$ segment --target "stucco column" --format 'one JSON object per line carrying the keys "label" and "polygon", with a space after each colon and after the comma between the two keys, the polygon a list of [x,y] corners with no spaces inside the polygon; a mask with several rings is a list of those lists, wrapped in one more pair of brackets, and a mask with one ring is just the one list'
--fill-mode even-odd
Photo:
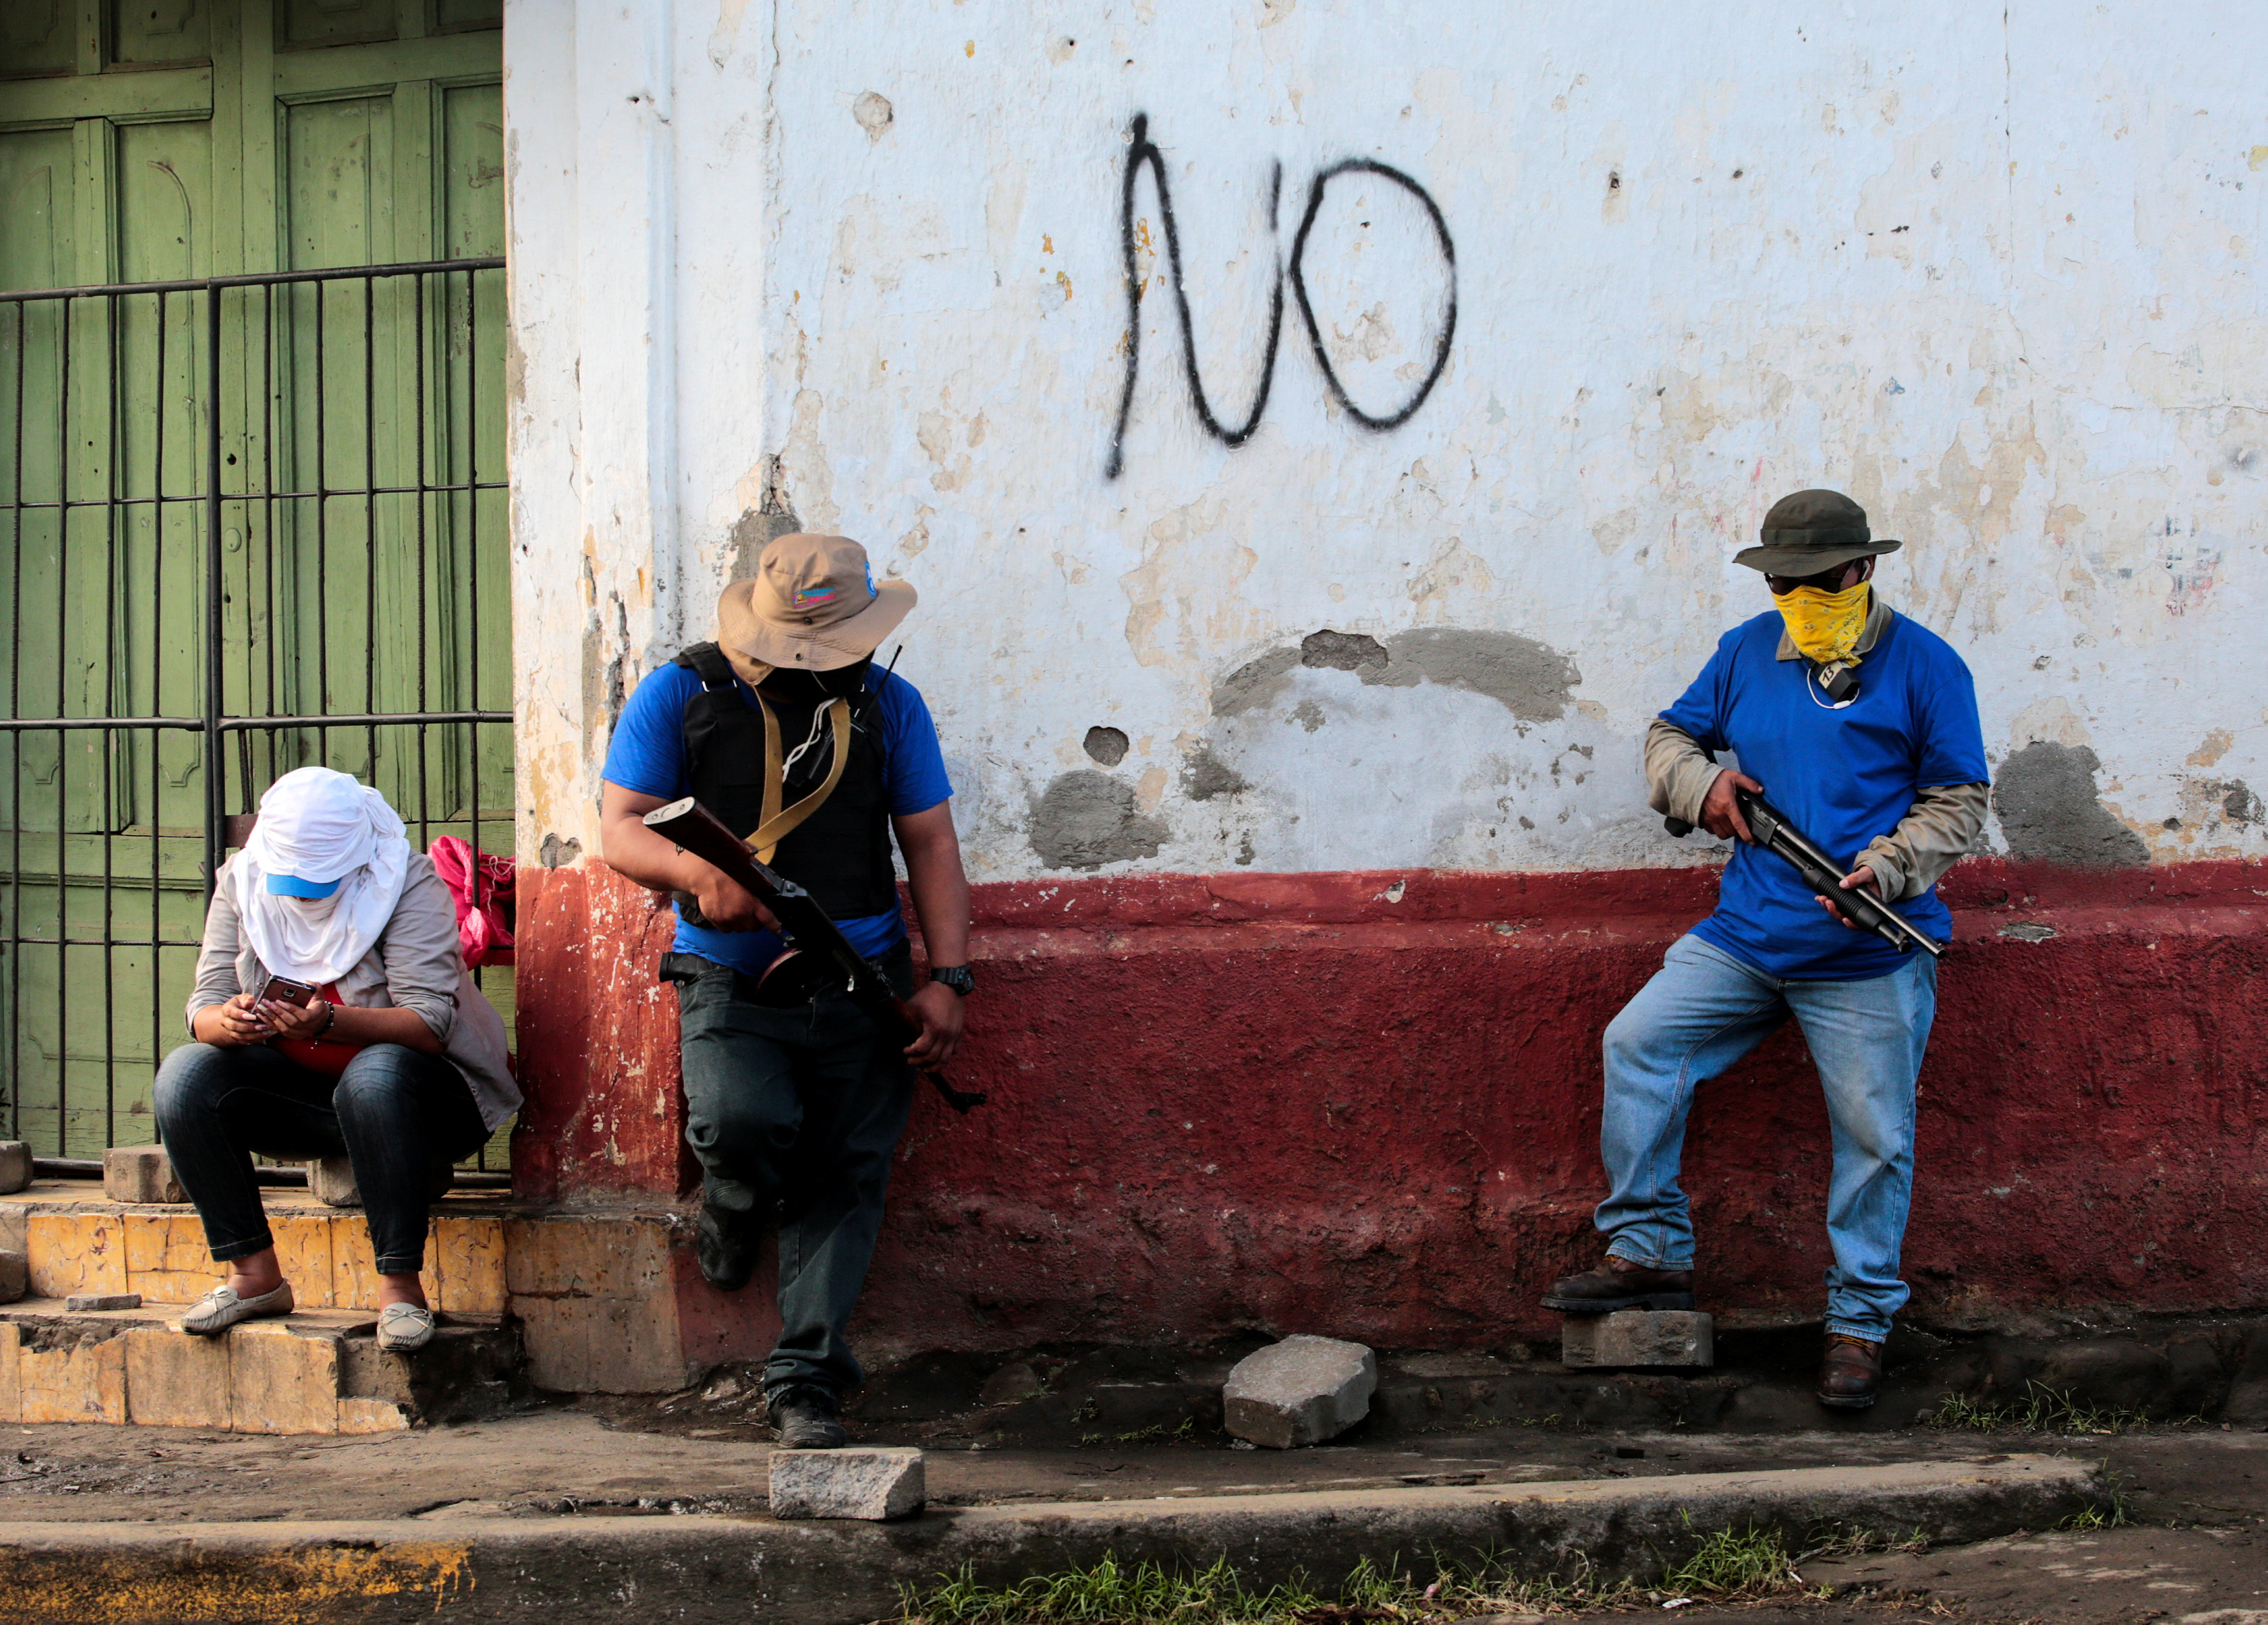
{"label": "stucco column", "polygon": [[[711,379],[687,381],[688,356],[728,358],[745,337],[733,311],[711,309],[689,349],[682,290],[721,256],[749,282],[746,335],[755,331],[755,283],[762,267],[762,148],[684,158],[678,140],[679,109],[689,104],[705,129],[747,120],[761,128],[762,9],[730,6],[696,19],[665,0],[634,6],[513,0],[505,27],[506,178],[510,220],[511,450],[519,890],[519,1050],[527,1103],[515,1143],[515,1169],[523,1189],[544,1196],[608,1190],[667,1194],[679,1185],[678,1087],[656,1058],[674,1057],[674,1004],[652,979],[668,916],[598,861],[600,776],[609,735],[629,693],[705,623],[716,539],[687,533],[680,427],[690,408],[714,424]],[[725,254],[688,258],[681,253],[680,201],[689,196],[727,224]],[[749,390],[747,445],[761,440],[761,391]]]}

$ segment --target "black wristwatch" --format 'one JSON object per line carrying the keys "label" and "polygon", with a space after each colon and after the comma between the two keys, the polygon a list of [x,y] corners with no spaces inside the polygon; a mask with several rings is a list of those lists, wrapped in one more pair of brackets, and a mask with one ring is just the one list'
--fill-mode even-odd
{"label": "black wristwatch", "polygon": [[942,983],[964,998],[974,993],[975,978],[967,966],[932,967],[929,974],[931,982]]}

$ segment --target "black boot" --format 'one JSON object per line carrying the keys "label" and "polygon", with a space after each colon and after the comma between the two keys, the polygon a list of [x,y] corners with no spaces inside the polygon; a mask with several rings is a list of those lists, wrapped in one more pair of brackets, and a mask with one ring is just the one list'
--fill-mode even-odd
{"label": "black boot", "polygon": [[1544,1307],[1576,1315],[1602,1314],[1627,1309],[1692,1310],[1695,1306],[1690,1270],[1660,1270],[1611,1254],[1600,1268],[1579,1276],[1557,1280],[1542,1300]]}
{"label": "black boot", "polygon": [[756,1268],[762,1227],[753,1212],[730,1210],[704,1203],[696,1228],[695,1248],[696,1261],[705,1280],[721,1290],[734,1291],[746,1286]]}
{"label": "black boot", "polygon": [[767,1411],[780,1448],[799,1450],[825,1450],[841,1447],[849,1438],[839,1418],[839,1403],[834,1394],[813,1385],[798,1384],[781,1388],[767,1397]]}

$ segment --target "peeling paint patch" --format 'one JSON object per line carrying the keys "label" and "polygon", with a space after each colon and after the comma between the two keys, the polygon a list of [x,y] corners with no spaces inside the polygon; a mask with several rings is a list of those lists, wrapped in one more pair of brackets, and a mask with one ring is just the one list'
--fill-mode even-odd
{"label": "peeling paint patch", "polygon": [[895,122],[894,107],[890,101],[877,92],[868,91],[859,95],[853,103],[852,113],[856,121],[873,142],[879,142]]}
{"label": "peeling paint patch", "polygon": [[2097,868],[2146,865],[2149,854],[2140,836],[2120,821],[2100,802],[2093,777],[2102,766],[2092,748],[2036,739],[2011,755],[2002,767],[1993,790],[1993,804],[2013,856],[2018,859]]}
{"label": "peeling paint patch", "polygon": [[1130,748],[1130,742],[1124,732],[1113,727],[1098,725],[1089,728],[1083,740],[1083,749],[1089,757],[1106,768],[1116,766],[1125,759]]}
{"label": "peeling paint patch", "polygon": [[1080,769],[1057,776],[1034,806],[1029,838],[1033,850],[1049,868],[1093,871],[1110,863],[1154,857],[1170,835],[1163,820],[1139,812],[1133,787],[1094,769]]}
{"label": "peeling paint patch", "polygon": [[563,838],[556,833],[546,833],[540,848],[540,859],[544,868],[553,870],[575,863],[581,856],[582,849],[580,840],[571,837]]}

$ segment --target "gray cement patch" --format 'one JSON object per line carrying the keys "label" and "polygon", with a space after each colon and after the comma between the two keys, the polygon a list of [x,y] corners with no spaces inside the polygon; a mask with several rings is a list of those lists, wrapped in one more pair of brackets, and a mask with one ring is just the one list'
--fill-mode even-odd
{"label": "gray cement patch", "polygon": [[1182,783],[1185,794],[1192,800],[1204,801],[1237,793],[1251,788],[1248,779],[1217,757],[1209,747],[1201,746],[1190,754],[1182,768]]}
{"label": "gray cement patch", "polygon": [[1409,681],[1422,680],[1444,686],[1465,688],[1498,701],[1515,717],[1527,721],[1551,721],[1565,714],[1572,688],[1581,681],[1580,673],[1567,657],[1535,640],[1513,633],[1466,629],[1419,629],[1394,636],[1387,643],[1398,673],[1414,672]]}
{"label": "gray cement patch", "polygon": [[1029,837],[1033,850],[1049,868],[1093,871],[1110,863],[1153,857],[1171,835],[1163,820],[1139,812],[1132,787],[1096,769],[1079,769],[1057,776],[1033,807]]}
{"label": "gray cement patch", "polygon": [[1266,705],[1281,690],[1284,678],[1300,664],[1300,651],[1278,647],[1240,666],[1215,684],[1211,696],[1211,710],[1218,717],[1231,717]]}
{"label": "gray cement patch", "polygon": [[1115,768],[1122,762],[1128,754],[1130,742],[1123,732],[1114,727],[1098,725],[1089,728],[1082,741],[1082,748],[1089,757],[1105,768]]}
{"label": "gray cement patch", "polygon": [[[1285,679],[1295,667],[1353,672],[1363,683],[1403,688],[1425,683],[1465,689],[1495,700],[1521,721],[1549,721],[1564,716],[1581,673],[1568,657],[1532,638],[1511,632],[1477,629],[1425,628],[1393,634],[1382,643],[1373,636],[1322,629],[1304,637],[1298,648],[1274,649],[1235,669],[1214,686],[1211,707],[1217,717],[1230,717],[1266,706],[1283,692]],[[1317,724],[1301,719],[1311,732]]]}
{"label": "gray cement patch", "polygon": [[1992,798],[2014,858],[2095,868],[2146,865],[2149,860],[2146,843],[2101,804],[2094,780],[2102,765],[2093,749],[2036,739],[2007,758],[1997,776]]}

